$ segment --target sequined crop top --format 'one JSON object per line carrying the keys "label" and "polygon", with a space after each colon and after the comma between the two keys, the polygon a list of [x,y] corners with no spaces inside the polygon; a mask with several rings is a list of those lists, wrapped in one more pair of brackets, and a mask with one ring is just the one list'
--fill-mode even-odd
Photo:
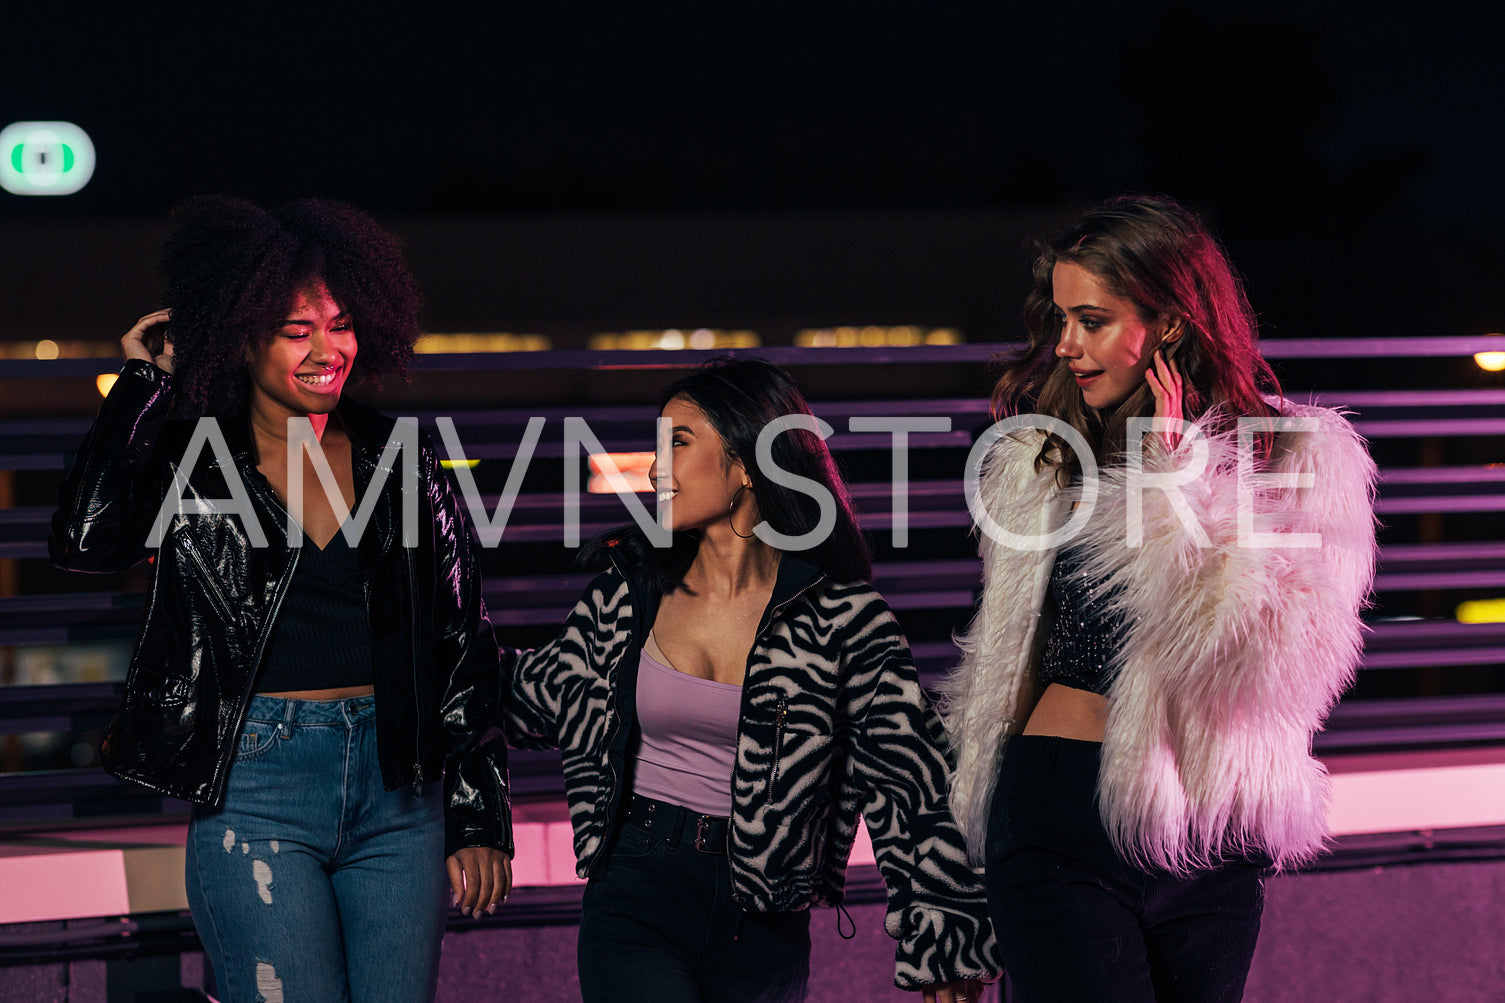
{"label": "sequined crop top", "polygon": [[1037,672],[1037,678],[1041,689],[1053,682],[1106,696],[1111,681],[1110,666],[1121,642],[1122,617],[1107,608],[1113,593],[1102,582],[1091,579],[1081,567],[1081,550],[1067,547],[1059,551],[1051,574],[1050,587],[1056,606],[1056,614]]}

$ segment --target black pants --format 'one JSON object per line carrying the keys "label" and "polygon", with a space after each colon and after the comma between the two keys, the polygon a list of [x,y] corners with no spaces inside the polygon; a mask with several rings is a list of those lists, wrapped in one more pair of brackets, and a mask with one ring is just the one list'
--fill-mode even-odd
{"label": "black pants", "polygon": [[590,880],[584,894],[577,958],[584,1003],[720,1003],[795,1003],[806,998],[810,954],[809,911],[782,913],[745,912],[733,901],[727,856],[695,850],[693,824],[653,832],[629,823],[622,826],[603,871]]}
{"label": "black pants", "polygon": [[1101,823],[1095,797],[1101,746],[1097,743],[1042,736],[1016,736],[1008,739],[991,808],[986,850],[986,882],[990,910],[1007,972],[1021,1003],[1168,1003],[1232,1003],[1241,999],[1259,930],[1268,858],[1230,861],[1218,868],[1182,877],[1139,869],[1119,857]]}

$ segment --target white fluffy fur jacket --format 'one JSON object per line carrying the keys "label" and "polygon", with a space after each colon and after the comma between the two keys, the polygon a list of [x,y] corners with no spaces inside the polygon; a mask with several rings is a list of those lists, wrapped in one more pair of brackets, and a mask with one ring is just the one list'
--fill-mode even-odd
{"label": "white fluffy fur jacket", "polygon": [[[1125,467],[1101,471],[1095,509],[1069,545],[1085,547],[1088,571],[1112,584],[1126,627],[1115,664],[1099,782],[1099,804],[1105,827],[1125,859],[1181,873],[1215,862],[1220,851],[1264,850],[1283,868],[1319,854],[1327,837],[1328,776],[1310,751],[1311,738],[1353,677],[1362,646],[1361,612],[1372,584],[1375,559],[1373,496],[1376,471],[1362,439],[1336,411],[1284,402],[1285,421],[1269,471],[1240,470],[1237,435],[1189,435],[1170,453],[1147,435],[1140,492]],[[1035,665],[1049,624],[1041,624],[1056,547],[1020,546],[1062,528],[1090,488],[1059,489],[1053,468],[1034,469],[1044,433],[1029,429],[1000,437],[987,454],[976,501],[994,524],[981,526],[984,590],[979,612],[959,642],[964,661],[943,685],[943,713],[957,753],[951,804],[974,861],[980,862],[1002,743],[1024,724],[1036,698]],[[1246,491],[1241,527],[1241,480]],[[1125,528],[1143,527],[1137,540]]]}

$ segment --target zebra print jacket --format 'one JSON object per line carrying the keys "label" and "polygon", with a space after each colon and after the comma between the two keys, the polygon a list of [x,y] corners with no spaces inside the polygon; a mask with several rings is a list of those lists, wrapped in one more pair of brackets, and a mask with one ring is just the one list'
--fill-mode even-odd
{"label": "zebra print jacket", "polygon": [[[734,803],[728,850],[734,896],[749,911],[787,911],[840,903],[859,810],[864,816],[887,892],[886,931],[898,941],[895,983],[902,989],[998,974],[984,892],[946,803],[948,765],[940,720],[921,690],[902,631],[884,599],[867,583],[832,583],[813,565],[786,554],[748,661],[732,787]],[[641,646],[657,612],[657,592],[614,551],[613,566],[591,582],[554,643],[504,659],[503,727],[513,745],[561,749],[579,875],[586,878],[600,866],[618,826],[619,806],[628,789],[628,738],[635,725],[635,693]]]}

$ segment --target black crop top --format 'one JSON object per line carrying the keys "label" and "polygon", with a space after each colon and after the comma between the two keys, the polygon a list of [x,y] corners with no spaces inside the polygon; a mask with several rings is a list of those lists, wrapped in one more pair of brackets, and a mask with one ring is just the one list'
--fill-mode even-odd
{"label": "black crop top", "polygon": [[372,639],[357,550],[349,545],[341,528],[322,551],[305,538],[295,571],[283,601],[255,687],[255,692],[276,692],[368,686],[373,684]]}
{"label": "black crop top", "polygon": [[1082,568],[1080,550],[1068,547],[1059,551],[1051,573],[1050,586],[1056,606],[1056,615],[1037,672],[1037,679],[1042,689],[1053,682],[1105,696],[1111,683],[1110,669],[1122,639],[1122,616],[1108,609],[1112,594],[1103,583],[1089,578]]}

